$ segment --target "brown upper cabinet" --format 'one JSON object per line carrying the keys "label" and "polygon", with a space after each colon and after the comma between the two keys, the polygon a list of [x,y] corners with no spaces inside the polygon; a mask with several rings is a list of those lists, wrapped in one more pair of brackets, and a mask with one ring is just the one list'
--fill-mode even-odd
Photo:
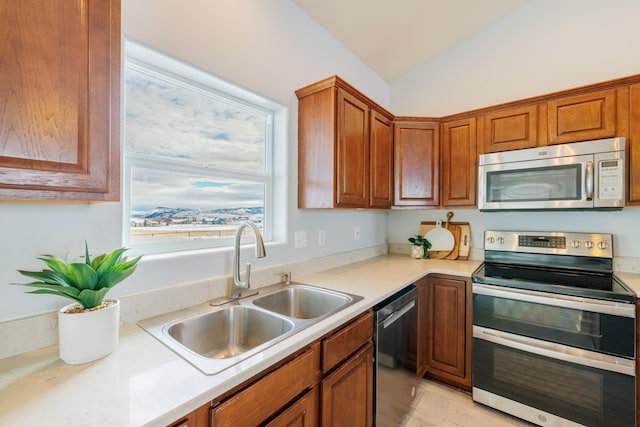
{"label": "brown upper cabinet", "polygon": [[586,94],[559,98],[548,102],[548,144],[557,144],[605,138],[618,136],[619,127],[617,125],[617,98],[616,89],[610,89]]}
{"label": "brown upper cabinet", "polygon": [[428,120],[424,121],[412,118],[398,118],[394,123],[394,158],[395,206],[439,206],[439,168],[440,150],[439,125],[437,121]]}
{"label": "brown upper cabinet", "polygon": [[120,0],[74,2],[22,0],[4,3],[0,15],[0,25],[3,41],[0,45],[0,110],[2,114],[0,126],[0,199],[84,200],[95,201],[119,200],[120,162]]}
{"label": "brown upper cabinet", "polygon": [[640,206],[640,75],[628,77],[438,118],[416,117],[394,117],[336,76],[295,91],[299,99],[299,207],[389,208],[434,207],[476,207],[477,154],[528,148],[613,137],[626,137],[628,178],[627,204]]}
{"label": "brown upper cabinet", "polygon": [[[539,145],[544,145],[545,138],[544,132],[539,132],[539,125],[547,122],[544,120],[539,120],[540,115],[545,113],[547,109],[537,105],[531,105],[514,108],[488,113],[480,118],[483,127],[482,136],[482,152],[486,153],[536,147]],[[543,112],[538,111],[542,108]]]}
{"label": "brown upper cabinet", "polygon": [[391,125],[393,116],[336,76],[334,76],[296,91],[299,100],[298,135],[298,207],[303,208],[390,208],[392,197],[392,136]]}
{"label": "brown upper cabinet", "polygon": [[370,149],[370,206],[373,208],[390,208],[393,202],[393,121],[387,116],[374,109],[371,110]]}
{"label": "brown upper cabinet", "polygon": [[442,123],[441,166],[441,194],[443,206],[476,206],[477,160],[477,141],[476,118],[458,120]]}

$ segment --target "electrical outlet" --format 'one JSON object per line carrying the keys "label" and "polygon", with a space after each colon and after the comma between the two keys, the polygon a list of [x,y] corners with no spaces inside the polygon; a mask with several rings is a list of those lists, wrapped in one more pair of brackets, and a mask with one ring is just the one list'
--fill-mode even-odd
{"label": "electrical outlet", "polygon": [[318,233],[318,245],[320,246],[324,246],[326,242],[326,234],[325,230],[319,230]]}
{"label": "electrical outlet", "polygon": [[307,235],[306,231],[296,231],[294,234],[294,247],[297,248],[303,248],[307,246]]}
{"label": "electrical outlet", "polygon": [[358,226],[354,226],[354,240],[357,241],[360,239],[360,227]]}

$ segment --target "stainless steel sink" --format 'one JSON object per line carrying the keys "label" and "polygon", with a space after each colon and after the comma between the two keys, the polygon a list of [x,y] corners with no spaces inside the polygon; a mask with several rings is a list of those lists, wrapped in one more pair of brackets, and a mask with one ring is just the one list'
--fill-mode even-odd
{"label": "stainless steel sink", "polygon": [[279,284],[259,289],[258,295],[244,299],[235,300],[225,305],[213,307],[209,303],[140,321],[139,325],[157,339],[197,368],[206,374],[216,374],[259,353],[305,328],[361,300],[360,296],[328,290],[298,283],[287,285]]}
{"label": "stainless steel sink", "polygon": [[230,306],[223,309],[174,323],[166,328],[167,334],[172,338],[190,350],[202,356],[214,359],[226,359],[236,357],[291,331],[294,326],[293,322],[280,316],[250,307],[242,306]]}
{"label": "stainless steel sink", "polygon": [[328,290],[311,287],[305,285],[297,284],[264,296],[253,299],[253,304],[267,310],[298,319],[313,319],[336,311],[352,302],[353,298],[349,295],[335,292]]}

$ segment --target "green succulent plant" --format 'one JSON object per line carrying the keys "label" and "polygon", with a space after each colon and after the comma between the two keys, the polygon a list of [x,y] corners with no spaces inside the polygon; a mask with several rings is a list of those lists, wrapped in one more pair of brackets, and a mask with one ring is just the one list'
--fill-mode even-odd
{"label": "green succulent plant", "polygon": [[39,257],[49,268],[41,271],[33,271],[17,270],[22,274],[38,281],[17,285],[30,287],[38,289],[26,293],[39,294],[52,294],[71,299],[81,304],[83,308],[90,309],[101,305],[105,296],[110,289],[131,275],[135,270],[141,256],[128,260],[122,255],[128,248],[121,248],[107,254],[100,255],[91,260],[87,243],[85,240],[85,263],[67,263],[60,259],[50,255]]}

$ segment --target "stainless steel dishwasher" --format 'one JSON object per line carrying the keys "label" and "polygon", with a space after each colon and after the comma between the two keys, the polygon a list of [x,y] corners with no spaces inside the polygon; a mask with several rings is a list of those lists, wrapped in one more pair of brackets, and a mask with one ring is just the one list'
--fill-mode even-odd
{"label": "stainless steel dishwasher", "polygon": [[374,382],[375,386],[375,425],[379,427],[391,426],[397,427],[410,408],[412,402],[415,395],[416,377],[415,345],[417,337],[417,287],[410,285],[378,304],[374,308],[376,319],[374,338],[376,351],[375,360]]}

